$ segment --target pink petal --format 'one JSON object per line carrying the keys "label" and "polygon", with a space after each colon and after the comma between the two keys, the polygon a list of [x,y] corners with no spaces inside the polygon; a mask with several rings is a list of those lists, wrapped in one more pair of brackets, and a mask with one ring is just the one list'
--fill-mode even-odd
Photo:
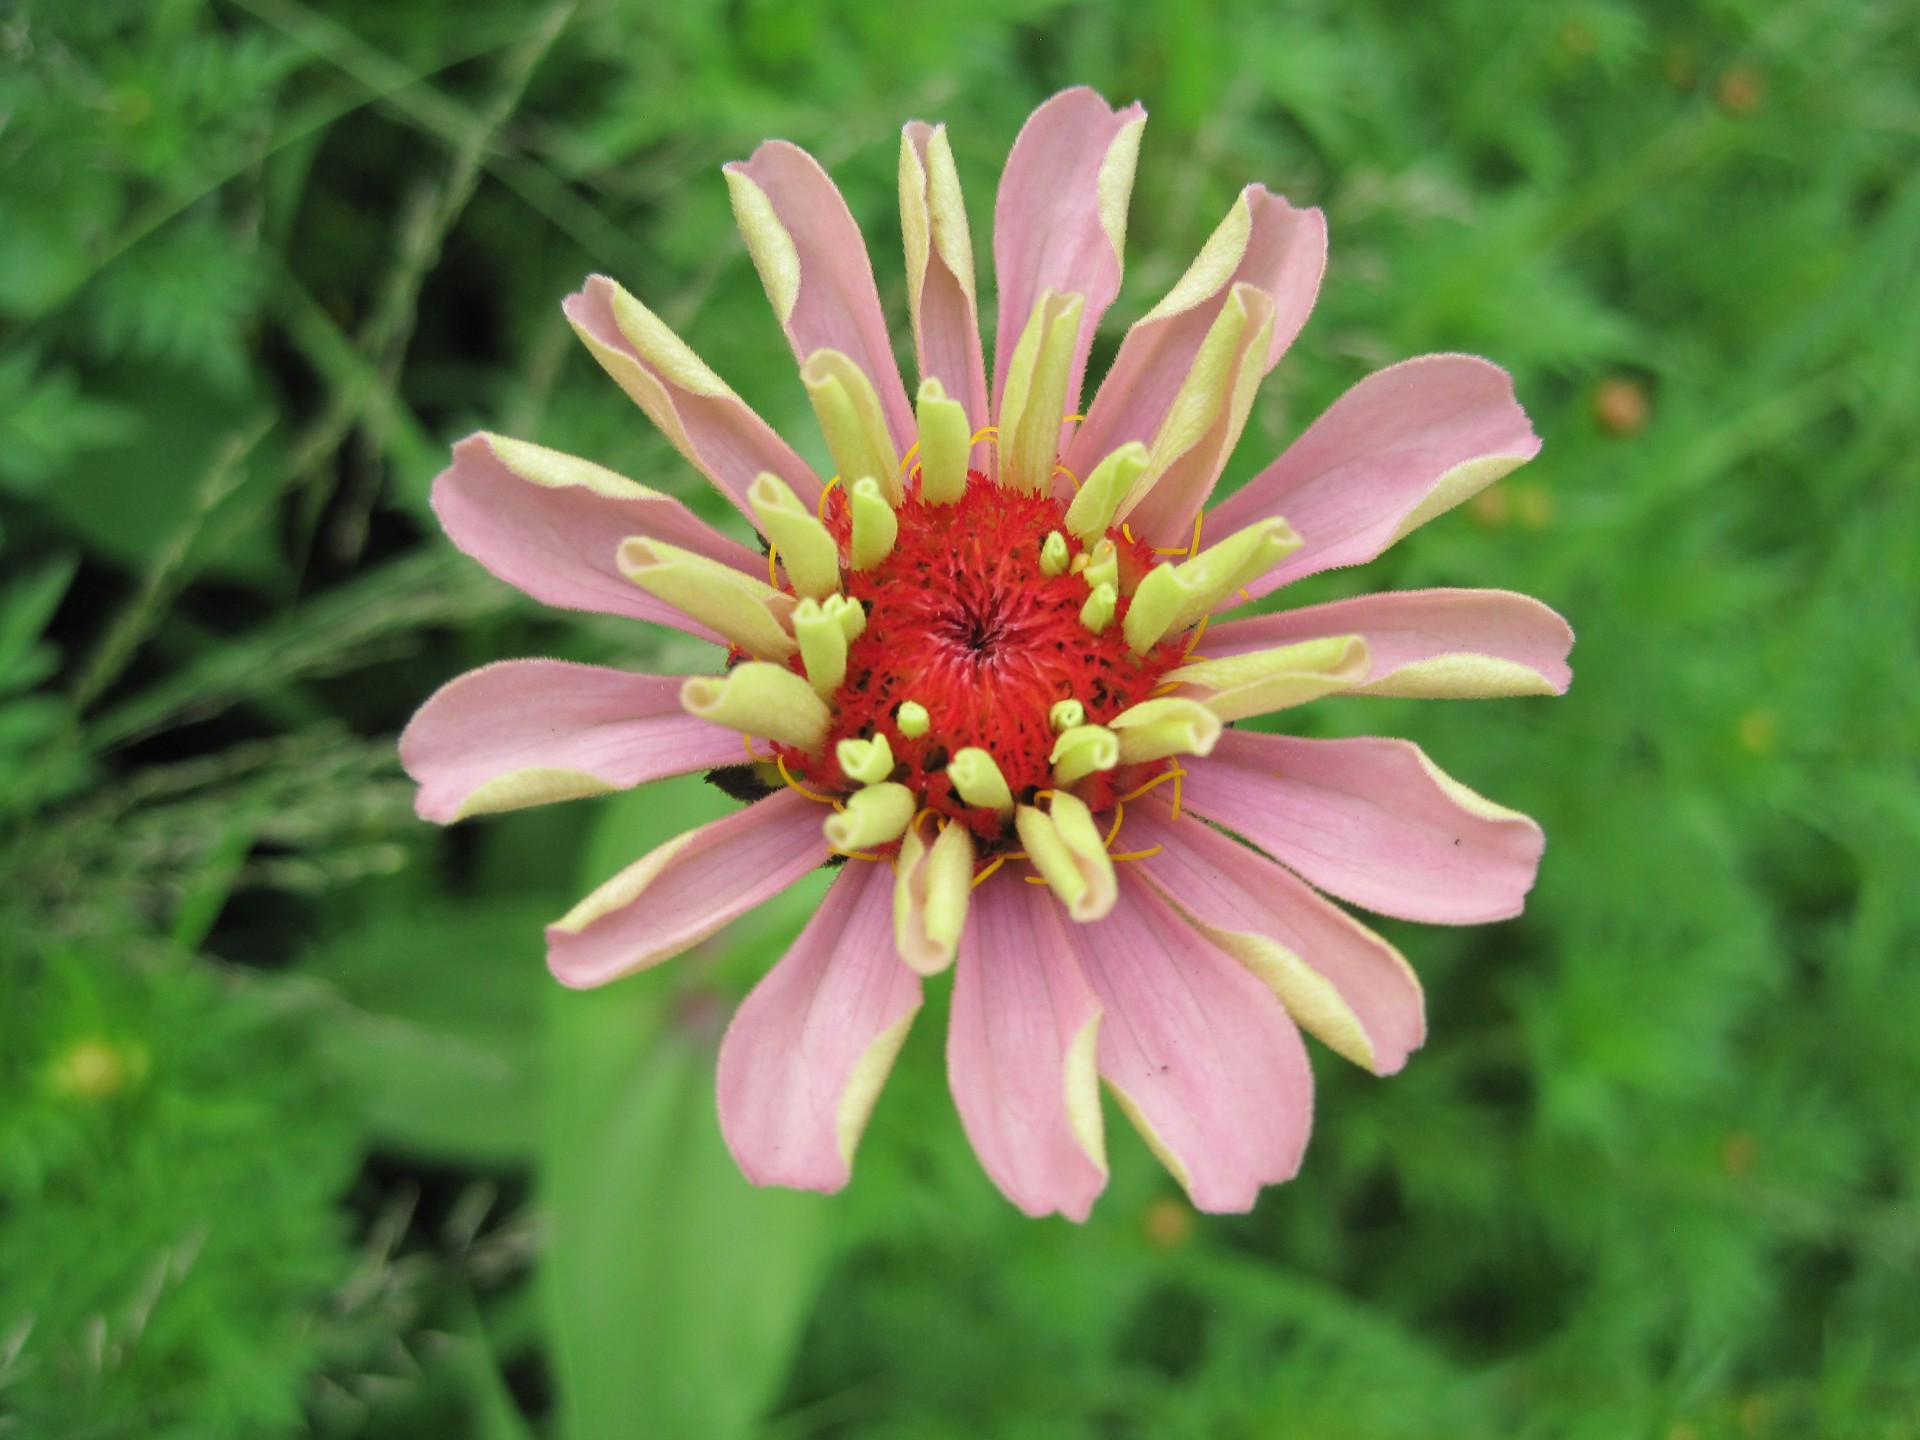
{"label": "pink petal", "polygon": [[[927,270],[919,301],[916,347],[920,376],[939,379],[948,396],[964,404],[971,424],[977,429],[989,424],[985,369],[975,298],[970,292],[974,276],[958,277],[945,261],[937,245],[930,244]],[[924,174],[928,164],[928,142],[934,127],[916,120],[903,128],[918,157]]]}
{"label": "pink petal", "polygon": [[1093,1047],[1102,1012],[1068,948],[1062,909],[1045,887],[1025,884],[1018,876],[1002,875],[976,889],[958,953],[947,1050],[950,1083],[964,1127],[986,1171],[1012,1202],[1030,1216],[1056,1212],[1082,1221],[1107,1180]]}
{"label": "pink petal", "polygon": [[1183,804],[1254,842],[1315,886],[1379,913],[1434,923],[1478,923],[1516,916],[1533,882],[1545,840],[1533,820],[1490,803],[1444,775],[1410,742],[1380,738],[1308,739],[1229,729],[1206,760],[1188,762]]}
{"label": "pink petal", "polygon": [[[995,207],[994,253],[999,297],[993,397],[997,417],[1012,353],[1044,289],[1084,296],[1084,311],[1066,393],[1068,407],[1077,408],[1088,352],[1100,319],[1117,294],[1122,274],[1126,207],[1145,110],[1137,103],[1116,112],[1092,89],[1081,87],[1058,93],[1035,110],[1016,139],[1001,180]],[[1104,167],[1107,177],[1104,215],[1101,176]]]}
{"label": "pink petal", "polygon": [[[691,771],[745,763],[740,734],[685,713],[678,698],[685,678],[635,674],[594,666],[538,659],[500,662],[459,676],[438,690],[415,715],[400,739],[402,765],[421,786],[415,806],[422,818],[445,823],[482,809],[514,808],[513,777],[539,778],[540,772],[571,772],[579,777],[578,794],[623,788]],[[507,803],[468,804],[485,793]],[[546,796],[536,795],[519,803],[537,803]]]}
{"label": "pink petal", "polygon": [[1235,202],[1249,210],[1252,224],[1239,262],[1206,292],[1183,298],[1178,289],[1161,302],[1177,301],[1176,307],[1147,316],[1130,328],[1062,462],[1081,478],[1120,445],[1133,440],[1150,441],[1191,367],[1201,344],[1236,283],[1249,283],[1270,296],[1275,304],[1274,328],[1262,372],[1270,372],[1305,322],[1316,297],[1326,258],[1326,224],[1319,209],[1299,209],[1255,184]]}
{"label": "pink petal", "polygon": [[[1361,1053],[1348,1056],[1383,1075],[1397,1072],[1425,1037],[1424,1002],[1418,979],[1393,947],[1268,858],[1189,815],[1174,820],[1167,804],[1148,801],[1126,810],[1126,845],[1131,849],[1161,848],[1138,862],[1140,872],[1176,909],[1202,925],[1219,930],[1262,936],[1285,949],[1330,984],[1341,1015],[1327,1017],[1358,1032]],[[1295,1010],[1295,1018],[1313,1029],[1312,1017]],[[1296,997],[1282,989],[1281,998],[1291,1007]],[[1329,1006],[1323,1001],[1312,1006],[1325,1015]]]}
{"label": "pink petal", "polygon": [[[643,535],[689,549],[749,573],[764,572],[764,560],[713,530],[679,502],[632,485],[630,494],[608,494],[581,485],[547,486],[521,478],[498,457],[485,435],[473,435],[455,445],[453,464],[434,480],[431,504],[451,540],[497,577],[549,606],[648,619],[721,644],[720,637],[632,584],[617,568],[616,556],[623,539]],[[608,484],[619,480],[607,472]]]}
{"label": "pink petal", "polygon": [[1109,918],[1071,929],[1070,940],[1107,1015],[1099,1036],[1099,1070],[1198,1209],[1215,1212],[1248,1211],[1262,1186],[1286,1180],[1297,1172],[1312,1123],[1312,1078],[1299,1032],[1274,994],[1249,972],[1194,931],[1146,883],[1122,866],[1119,900]]}
{"label": "pink petal", "polygon": [[738,812],[669,841],[599,887],[547,930],[549,968],[563,984],[582,989],[605,983],[680,954],[827,861],[829,852],[822,830],[823,807],[788,789],[761,799]]}
{"label": "pink petal", "polygon": [[1303,538],[1304,545],[1277,568],[1246,588],[1254,598],[1304,575],[1370,560],[1403,534],[1538,453],[1540,445],[1503,369],[1476,357],[1442,354],[1414,358],[1373,374],[1346,391],[1286,452],[1208,515],[1208,533],[1220,538],[1270,515],[1285,518]]}
{"label": "pink petal", "polygon": [[836,878],[821,905],[786,955],[758,983],[736,1012],[720,1049],[717,1088],[721,1126],[736,1162],[752,1182],[831,1192],[847,1184],[854,1147],[909,1024],[922,1003],[920,978],[894,955],[891,936],[892,869],[884,864],[852,862]]}
{"label": "pink petal", "polygon": [[746,500],[746,489],[760,472],[771,472],[787,482],[804,503],[815,503],[821,488],[820,478],[755,411],[712,376],[698,389],[688,387],[689,374],[663,368],[652,355],[643,355],[614,319],[613,298],[618,288],[607,276],[591,276],[582,290],[562,303],[567,319],[601,344],[622,355],[645,373],[645,393],[633,397],[644,404],[670,442],[750,520],[754,519]]}
{"label": "pink petal", "polygon": [[1394,673],[1454,657],[1487,657],[1534,673],[1543,692],[1564,693],[1572,676],[1566,661],[1573,639],[1572,630],[1554,610],[1529,596],[1498,590],[1432,589],[1422,591],[1381,593],[1211,625],[1200,647],[1209,658],[1221,658],[1322,637],[1358,634],[1367,642],[1372,664],[1367,690],[1395,692]]}
{"label": "pink petal", "polygon": [[1262,335],[1272,326],[1274,306],[1271,296],[1251,285],[1234,286],[1229,302],[1237,306],[1244,323],[1229,357],[1219,389],[1214,392],[1219,405],[1209,425],[1155,475],[1121,507],[1121,515],[1134,535],[1159,547],[1184,546],[1192,540],[1193,521],[1210,495],[1241,434],[1263,375]]}
{"label": "pink petal", "polygon": [[896,450],[904,454],[917,437],[917,427],[892,348],[865,242],[836,185],[811,155],[788,142],[774,140],[762,144],[748,162],[733,162],[724,168],[760,187],[796,253],[798,274],[789,312],[781,318],[796,357],[802,361],[822,347],[846,353],[867,375],[879,396]]}

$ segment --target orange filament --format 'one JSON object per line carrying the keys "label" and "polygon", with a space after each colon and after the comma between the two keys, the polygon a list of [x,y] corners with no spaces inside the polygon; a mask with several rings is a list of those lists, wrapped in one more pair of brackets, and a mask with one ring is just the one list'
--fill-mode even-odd
{"label": "orange filament", "polygon": [[777,545],[769,539],[768,557],[768,569],[769,585],[778,590],[779,586],[776,570]]}
{"label": "orange filament", "polygon": [[1209,614],[1203,616],[1190,637],[1189,643],[1182,656],[1183,661],[1191,659],[1196,648],[1211,618]]}
{"label": "orange filament", "polygon": [[817,517],[821,522],[825,523],[828,494],[841,482],[841,478],[837,473],[824,485],[817,506]]}
{"label": "orange filament", "polygon": [[830,797],[812,791],[795,780],[788,769],[784,757],[775,754],[775,762],[781,776],[787,786],[809,799],[838,809],[842,808],[839,802]]}
{"label": "orange filament", "polygon": [[1128,794],[1119,798],[1115,804],[1123,804],[1131,801],[1169,780],[1174,781],[1174,799],[1172,817],[1177,819],[1180,811],[1181,791],[1181,780],[1187,772],[1182,767],[1177,766],[1154,777]]}

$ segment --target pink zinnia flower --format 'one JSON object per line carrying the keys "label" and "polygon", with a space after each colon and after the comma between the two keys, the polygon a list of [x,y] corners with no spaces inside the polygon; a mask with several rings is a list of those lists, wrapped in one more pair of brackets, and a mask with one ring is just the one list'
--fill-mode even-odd
{"label": "pink zinnia flower", "polygon": [[805,152],[776,141],[727,171],[737,218],[796,356],[838,473],[824,482],[656,317],[611,280],[594,276],[564,309],[595,358],[769,543],[768,555],[720,534],[674,500],[579,459],[483,433],[463,441],[433,490],[436,512],[458,547],[544,603],[658,621],[726,647],[716,675],[683,680],[546,660],[500,662],[454,680],[426,703],[401,741],[423,816],[442,822],[719,767],[750,767],[765,796],[638,859],[548,928],[549,965],[566,985],[597,986],[679,954],[817,867],[848,856],[800,939],[739,1007],[719,1054],[719,1118],[738,1164],[756,1182],[836,1190],[931,974],[955,966],[946,1059],[958,1112],[986,1171],[1022,1211],[1084,1217],[1106,1180],[1100,1078],[1201,1210],[1238,1211],[1297,1170],[1311,1124],[1311,1077],[1298,1026],[1377,1074],[1395,1072],[1425,1036],[1421,988],[1397,951],[1318,892],[1388,915],[1449,924],[1517,914],[1543,851],[1538,827],[1453,781],[1404,740],[1299,738],[1229,729],[1233,722],[1338,692],[1469,698],[1564,691],[1571,632],[1546,606],[1508,591],[1388,593],[1208,625],[1210,618],[1304,575],[1360,563],[1536,454],[1539,444],[1503,370],[1466,355],[1422,356],[1363,379],[1236,495],[1205,509],[1261,381],[1307,319],[1324,265],[1325,219],[1255,185],[1244,190],[1183,279],[1126,334],[1111,372],[1080,416],[1083,371],[1098,322],[1120,287],[1127,199],[1145,115],[1079,88],[1041,105],[1016,140],[995,204],[998,341],[989,391],[965,209],[944,129],[913,122],[903,132],[900,181],[919,392],[904,388],[862,238],[831,179]]}

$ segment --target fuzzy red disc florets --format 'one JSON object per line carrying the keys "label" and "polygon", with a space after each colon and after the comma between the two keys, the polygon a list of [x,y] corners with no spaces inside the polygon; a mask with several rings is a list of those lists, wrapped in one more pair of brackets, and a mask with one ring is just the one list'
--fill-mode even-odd
{"label": "fuzzy red disc florets", "polygon": [[[1041,550],[1049,532],[1061,532],[1074,558],[1085,548],[1066,531],[1061,501],[1006,489],[975,471],[958,503],[933,506],[912,493],[897,510],[898,534],[892,554],[868,571],[847,571],[844,590],[867,610],[866,628],[849,648],[845,682],[832,698],[834,714],[823,758],[781,748],[792,774],[824,789],[851,789],[833,756],[836,741],[885,734],[898,764],[892,778],[915,791],[925,808],[968,823],[990,852],[1010,839],[1005,820],[962,801],[944,772],[954,752],[976,746],[992,754],[1017,801],[1028,803],[1051,784],[1054,733],[1048,713],[1062,699],[1080,700],[1089,724],[1102,724],[1149,697],[1165,671],[1179,662],[1179,645],[1165,642],[1142,656],[1132,655],[1121,630],[1129,599],[1120,597],[1116,617],[1096,636],[1079,620],[1090,587],[1079,573],[1043,574]],[[1130,589],[1158,557],[1117,530],[1111,532]],[[1143,772],[1094,777],[1076,788],[1098,810],[1112,801],[1116,778],[1139,784]],[[897,712],[909,700],[927,709],[931,725],[922,737],[902,734]],[[848,523],[836,492],[825,518],[845,546]]]}

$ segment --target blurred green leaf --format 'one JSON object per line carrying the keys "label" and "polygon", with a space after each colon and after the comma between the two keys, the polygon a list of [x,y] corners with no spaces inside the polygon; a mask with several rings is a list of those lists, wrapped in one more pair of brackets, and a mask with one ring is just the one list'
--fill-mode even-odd
{"label": "blurred green leaf", "polygon": [[[585,994],[554,990],[548,1001],[550,1082],[541,1187],[550,1227],[545,1286],[560,1378],[562,1433],[582,1439],[632,1433],[718,1440],[750,1434],[784,1380],[830,1247],[832,1203],[823,1197],[753,1187],[741,1176],[718,1134],[712,1072],[727,999],[711,986],[668,969]],[[648,787],[609,807],[596,848],[630,857],[733,804],[695,778]],[[684,970],[700,963],[690,955],[672,963]]]}

